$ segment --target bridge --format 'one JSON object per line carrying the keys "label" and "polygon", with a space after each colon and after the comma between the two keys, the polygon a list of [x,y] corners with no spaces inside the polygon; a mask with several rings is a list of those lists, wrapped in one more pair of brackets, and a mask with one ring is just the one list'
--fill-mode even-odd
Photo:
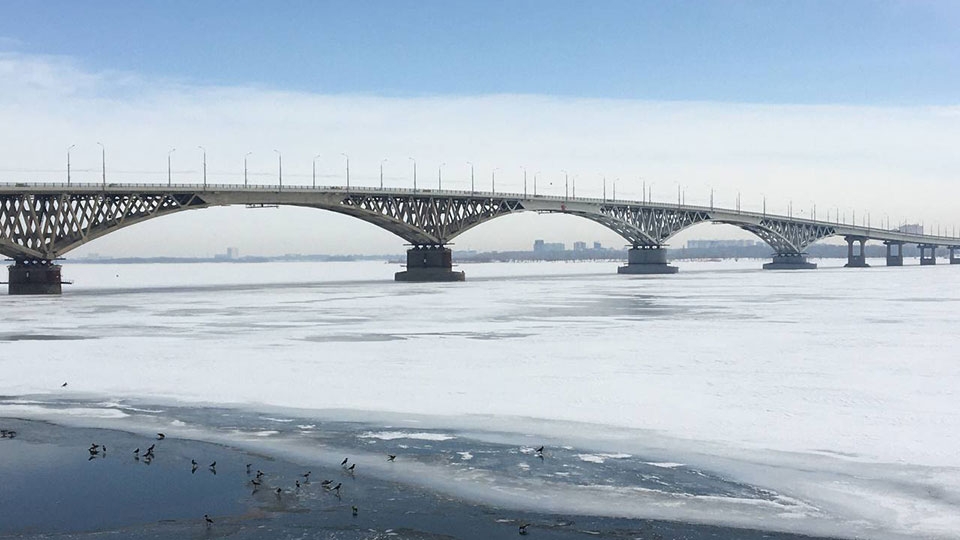
{"label": "bridge", "polygon": [[327,210],[355,217],[392,232],[412,246],[407,252],[406,270],[395,274],[396,281],[462,281],[465,273],[453,270],[451,250],[447,247],[459,234],[498,217],[519,212],[562,213],[582,217],[610,228],[630,244],[626,264],[617,270],[623,274],[674,274],[678,268],[667,264],[665,244],[673,235],[697,223],[712,222],[734,225],[757,235],[773,249],[772,261],[763,265],[764,269],[814,269],[817,265],[807,261],[805,249],[814,242],[833,236],[843,236],[848,244],[848,267],[866,267],[864,248],[866,241],[880,241],[887,245],[887,266],[903,265],[902,245],[915,244],[920,248],[920,265],[935,265],[937,248],[947,248],[951,265],[960,263],[960,238],[909,233],[836,222],[711,207],[623,200],[468,191],[353,187],[294,187],[280,186],[16,183],[0,185],[0,254],[10,257],[9,294],[61,294],[60,258],[77,247],[122,228],[172,213],[226,205],[287,205]]}

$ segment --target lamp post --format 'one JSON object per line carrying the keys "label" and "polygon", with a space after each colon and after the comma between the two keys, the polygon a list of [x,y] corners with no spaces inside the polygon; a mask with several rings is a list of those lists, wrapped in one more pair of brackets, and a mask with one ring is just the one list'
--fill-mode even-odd
{"label": "lamp post", "polygon": [[495,172],[499,169],[497,168],[493,168],[491,172],[491,193],[495,195]]}
{"label": "lamp post", "polygon": [[67,153],[67,185],[69,186],[71,183],[71,164],[70,151],[77,145],[71,145],[67,150],[66,155]]}
{"label": "lamp post", "polygon": [[445,162],[441,162],[439,166],[438,167],[438,190],[442,190],[442,168],[445,164]]}
{"label": "lamp post", "polygon": [[569,176],[567,171],[565,170],[561,170],[562,173],[564,173],[565,179],[565,199],[569,198]]}
{"label": "lamp post", "polygon": [[603,178],[603,202],[606,202],[606,179],[604,175]]}
{"label": "lamp post", "polygon": [[384,186],[383,183],[383,164],[389,160],[385,157],[384,159],[380,161],[380,187],[382,190]]}
{"label": "lamp post", "polygon": [[408,157],[409,160],[412,161],[413,165],[413,189],[414,193],[416,193],[417,185],[417,171],[416,160],[412,157]]}
{"label": "lamp post", "polygon": [[252,154],[252,152],[247,152],[244,156],[244,186],[247,187],[248,185],[248,156]]}
{"label": "lamp post", "polygon": [[278,191],[282,191],[282,155],[280,151],[274,148],[274,152],[278,155]]}
{"label": "lamp post", "polygon": [[533,194],[535,198],[537,195],[537,180],[538,176],[540,173],[540,171],[538,171],[534,174],[533,183]]}
{"label": "lamp post", "polygon": [[168,171],[168,187],[172,185],[172,180],[171,157],[172,153],[177,149],[173,148],[168,151],[167,159]]}
{"label": "lamp post", "polygon": [[103,187],[105,188],[106,186],[105,175],[105,149],[104,145],[100,142],[95,143],[100,146],[102,150],[102,179]]}
{"label": "lamp post", "polygon": [[524,198],[528,197],[527,196],[527,169],[524,167],[520,167],[523,171],[523,178]]}
{"label": "lamp post", "polygon": [[203,160],[202,164],[203,174],[203,187],[205,191],[207,183],[206,164],[206,150],[202,145],[197,147],[202,150],[203,154]]}
{"label": "lamp post", "polygon": [[318,154],[313,158],[312,165],[312,187],[316,189],[316,160],[323,154]]}
{"label": "lamp post", "polygon": [[617,200],[616,192],[616,188],[617,182],[620,179],[616,178],[618,179],[614,179],[612,188],[613,188],[612,192],[612,196],[613,202]]}
{"label": "lamp post", "polygon": [[346,161],[346,187],[348,191],[350,187],[350,168],[349,164],[350,160],[348,155],[344,153],[340,154],[345,157]]}
{"label": "lamp post", "polygon": [[471,194],[475,192],[474,173],[474,164],[471,162],[467,162],[468,165],[470,165],[470,176]]}
{"label": "lamp post", "polygon": [[572,192],[571,194],[574,199],[576,198],[576,188],[575,190],[577,175],[574,175],[572,181]]}

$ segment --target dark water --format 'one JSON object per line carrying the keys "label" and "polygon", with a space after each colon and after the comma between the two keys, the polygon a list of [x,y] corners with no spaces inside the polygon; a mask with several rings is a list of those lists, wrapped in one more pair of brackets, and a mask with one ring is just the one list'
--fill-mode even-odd
{"label": "dark water", "polygon": [[[803,536],[662,521],[527,512],[470,502],[416,484],[379,477],[361,466],[354,475],[339,467],[294,462],[228,446],[167,436],[163,441],[114,429],[69,428],[36,421],[0,419],[0,427],[18,431],[16,439],[0,439],[0,536],[19,538],[81,538],[106,536],[128,538],[180,537],[195,538],[452,538],[475,539],[514,537],[520,523],[529,523],[530,535],[536,538],[568,538],[799,539]],[[580,485],[636,485],[670,492],[767,499],[775,494],[684,466],[666,467],[653,465],[636,456],[607,459],[600,463],[582,460],[583,451],[562,447],[544,449],[543,459],[530,447],[486,442],[471,438],[470,434],[416,430],[427,439],[391,438],[398,428],[353,421],[294,421],[230,409],[165,407],[144,413],[141,405],[125,411],[144,416],[159,416],[212,430],[255,433],[268,429],[276,439],[305,438],[329,454],[397,456],[396,467],[421,466],[467,468],[476,473],[527,475],[528,479],[568,483],[571,490]],[[150,462],[134,459],[133,448],[144,450],[154,443],[156,457]],[[107,445],[107,453],[91,457],[87,449],[93,443]],[[342,485],[339,494],[320,485],[326,478]],[[89,404],[73,401],[46,404],[57,409]],[[251,482],[258,469],[265,473],[257,491]],[[204,513],[214,518],[214,525],[204,523]],[[300,475],[311,470],[309,482]],[[193,472],[190,460],[200,463]],[[207,466],[216,460],[215,472]]]}

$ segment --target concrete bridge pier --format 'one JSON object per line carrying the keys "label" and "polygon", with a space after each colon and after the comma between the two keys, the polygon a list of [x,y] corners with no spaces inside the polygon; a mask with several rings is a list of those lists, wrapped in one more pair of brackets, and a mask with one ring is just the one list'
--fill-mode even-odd
{"label": "concrete bridge pier", "polygon": [[883,243],[886,245],[886,262],[887,266],[903,266],[903,242],[888,241]]}
{"label": "concrete bridge pier", "polygon": [[804,253],[775,253],[772,262],[763,264],[763,270],[788,270],[811,269],[816,269],[818,264],[808,262]]}
{"label": "concrete bridge pier", "polygon": [[936,245],[919,244],[918,247],[920,251],[920,266],[931,265],[936,265]]}
{"label": "concrete bridge pier", "polygon": [[395,274],[395,281],[414,282],[440,282],[465,281],[465,272],[452,270],[452,253],[450,249],[440,245],[417,245],[407,251],[407,259],[406,270]]}
{"label": "concrete bridge pier", "polygon": [[949,246],[949,258],[950,264],[960,264],[960,251],[960,247],[954,246]]}
{"label": "concrete bridge pier", "polygon": [[53,263],[52,261],[39,259],[16,259],[13,265],[8,265],[8,295],[60,295],[62,291],[61,266]]}
{"label": "concrete bridge pier", "polygon": [[666,254],[666,250],[661,246],[635,246],[628,250],[628,258],[627,265],[618,267],[618,274],[674,274],[678,272],[678,267],[667,265]]}
{"label": "concrete bridge pier", "polygon": [[[850,268],[852,267],[863,268],[869,267],[865,259],[865,246],[866,238],[860,237],[854,237],[848,236],[844,238],[848,244],[848,261],[845,267]],[[859,246],[854,246],[859,243]]]}

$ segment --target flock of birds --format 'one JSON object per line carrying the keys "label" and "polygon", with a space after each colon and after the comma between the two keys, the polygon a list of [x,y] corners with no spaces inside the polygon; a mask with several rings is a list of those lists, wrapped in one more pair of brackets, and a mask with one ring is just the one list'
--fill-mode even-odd
{"label": "flock of birds", "polygon": [[[148,465],[155,459],[155,453],[158,441],[163,441],[167,436],[163,433],[157,433],[156,441],[143,451],[138,447],[133,451],[133,459],[138,462],[142,462]],[[319,484],[326,491],[341,499],[342,482],[325,479]],[[107,454],[107,446],[103,444],[92,443],[88,450],[89,456],[88,461],[98,458],[105,458]],[[253,487],[252,495],[256,494],[263,485],[265,474],[259,468],[250,483]],[[296,479],[294,487],[295,492],[299,492],[304,484],[310,484],[311,470],[299,475],[304,480]],[[345,457],[340,464],[344,472],[352,477],[356,470],[356,463],[349,463],[349,457]],[[14,439],[17,434],[15,430],[0,429],[0,438]],[[518,531],[520,535],[527,535],[529,523],[521,523]],[[207,514],[203,515],[206,527],[212,527],[215,521]],[[195,474],[199,467],[199,463],[195,459],[191,459],[191,474]],[[274,492],[278,501],[282,499],[284,488],[276,487]],[[217,461],[213,461],[207,467],[209,472],[216,475]],[[543,459],[544,445],[534,449],[537,457]],[[253,463],[246,463],[246,476],[251,476]],[[357,505],[351,505],[352,516],[357,516],[359,512]],[[395,462],[397,455],[387,454],[387,461]]]}
{"label": "flock of birds", "polygon": [[[138,446],[133,452],[133,459],[138,462],[142,462],[148,465],[155,459],[157,445],[155,441],[143,452]],[[341,499],[342,482],[336,482],[329,480],[323,480],[320,487],[331,493],[339,499]],[[89,456],[88,460],[106,457],[107,451],[106,445],[96,443],[92,443],[88,450]],[[253,487],[252,495],[258,493],[264,482],[265,473],[258,469],[250,482]],[[299,475],[304,479],[302,484],[299,478],[295,481],[294,490],[299,493],[304,484],[310,484],[311,470]],[[340,465],[343,470],[352,477],[356,470],[356,463],[349,463],[349,458],[344,458]],[[217,475],[217,461],[213,461],[206,467],[212,475]],[[191,474],[195,474],[200,465],[195,459],[191,459]],[[284,491],[282,487],[277,487],[273,490],[278,500],[282,499]],[[208,527],[213,525],[214,521],[208,514],[204,514],[204,521]],[[17,432],[3,429],[3,436],[13,438]],[[247,476],[251,476],[253,464],[248,462],[245,466]],[[351,505],[352,516],[356,516],[360,513],[357,505]],[[164,433],[157,433],[156,441],[162,441],[167,437]],[[387,459],[391,462],[395,461],[397,455],[388,455]]]}

